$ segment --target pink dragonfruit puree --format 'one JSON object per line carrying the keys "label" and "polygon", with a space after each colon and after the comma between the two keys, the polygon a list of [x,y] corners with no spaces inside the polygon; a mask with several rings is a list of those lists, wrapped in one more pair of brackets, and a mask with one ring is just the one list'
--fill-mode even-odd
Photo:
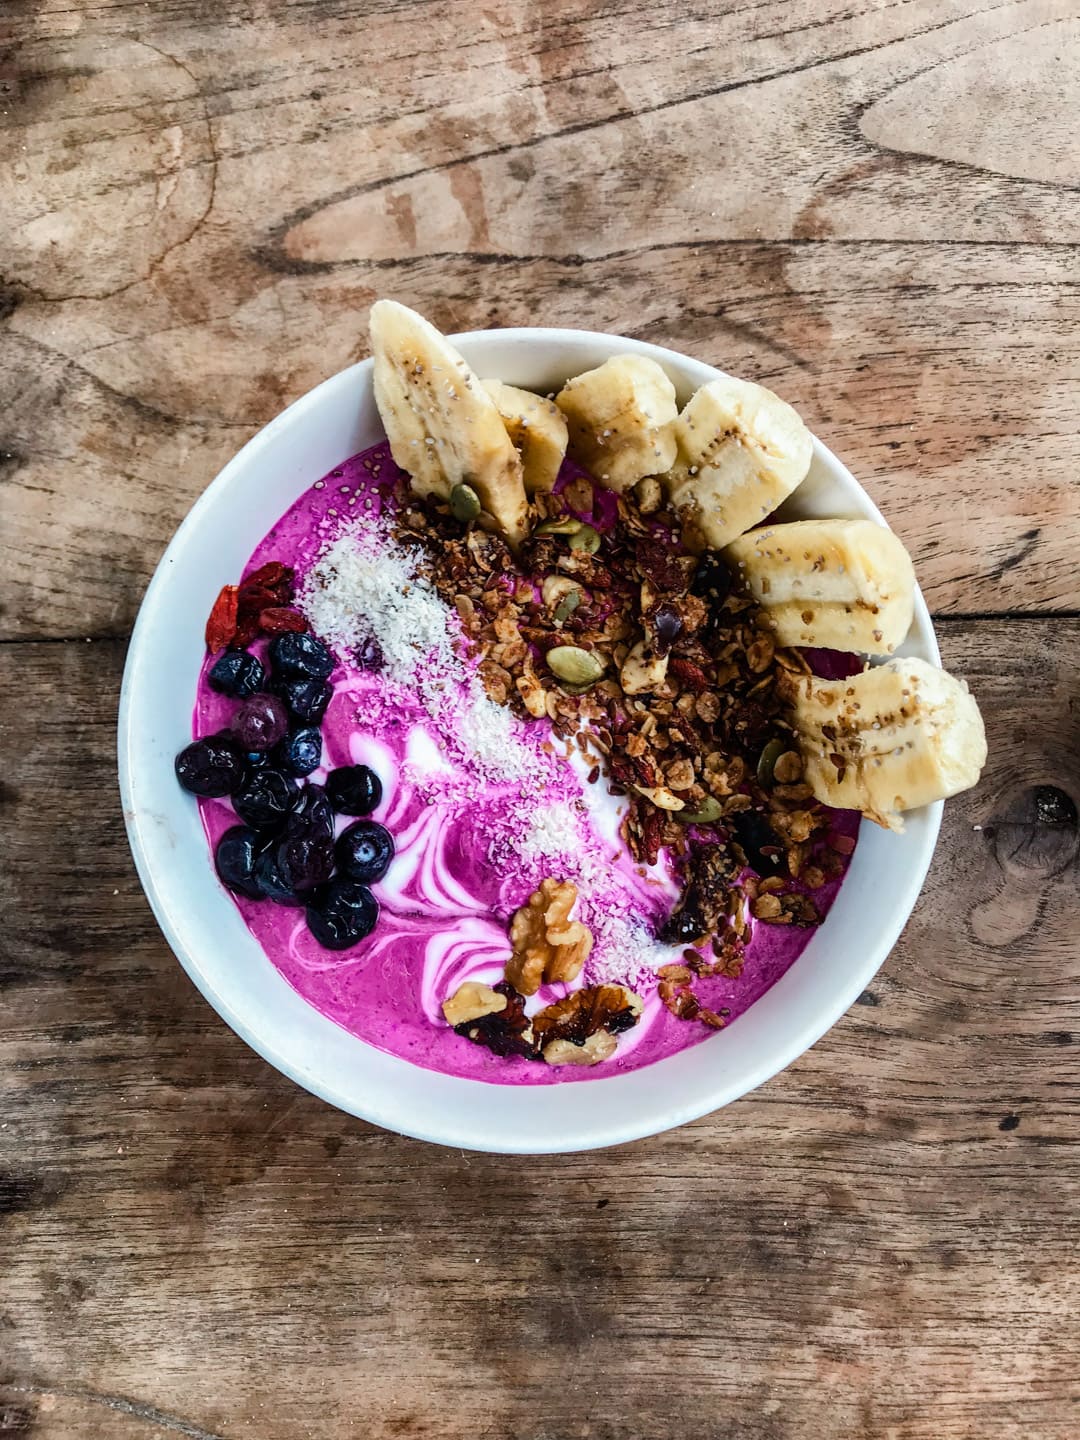
{"label": "pink dragonfruit puree", "polygon": [[[604,784],[587,785],[580,757],[571,757],[545,721],[512,721],[513,742],[529,752],[528,780],[493,780],[478,767],[457,736],[412,694],[339,653],[332,700],[323,723],[323,768],[308,778],[321,783],[327,770],[344,764],[368,763],[383,780],[383,801],[373,817],[393,834],[398,853],[384,881],[372,887],[382,909],[374,934],[344,953],[323,950],[306,929],[303,910],[232,897],[269,960],[305,1000],[358,1038],[426,1068],[474,1079],[507,1084],[549,1084],[584,1080],[637,1069],[717,1034],[671,1015],[656,998],[655,968],[679,959],[682,947],[659,946],[649,938],[679,894],[665,861],[648,871],[636,865],[617,835],[622,802],[607,795]],[[554,1067],[517,1058],[502,1058],[458,1035],[444,1021],[440,1003],[465,980],[500,981],[509,952],[508,918],[546,876],[576,881],[579,891],[578,915],[594,931],[594,949],[579,984],[612,980],[635,988],[646,1003],[639,1025],[620,1035],[617,1055],[598,1067]],[[276,559],[296,567],[298,585],[343,531],[380,515],[399,476],[384,444],[348,461],[310,488],[272,528],[251,557],[249,570]],[[805,947],[814,931],[754,925],[742,977],[700,979],[694,988],[704,1006],[738,1017],[781,977]],[[225,727],[237,703],[209,689],[209,659],[200,678],[194,717],[196,737]],[[227,801],[202,800],[199,806],[211,848],[237,818]],[[554,855],[542,832],[530,843],[537,812],[556,817],[573,842]],[[566,994],[569,986],[545,986],[526,1006],[531,1011]],[[835,811],[834,832],[855,836],[859,816]],[[825,914],[840,887],[837,879],[814,894]]]}

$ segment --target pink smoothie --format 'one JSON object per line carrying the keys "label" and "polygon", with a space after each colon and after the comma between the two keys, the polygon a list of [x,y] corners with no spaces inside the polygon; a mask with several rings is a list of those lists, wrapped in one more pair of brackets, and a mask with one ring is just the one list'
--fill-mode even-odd
{"label": "pink smoothie", "polygon": [[[650,870],[636,866],[618,835],[620,804],[601,784],[588,785],[580,757],[571,758],[546,721],[524,722],[502,710],[498,763],[481,763],[463,736],[454,694],[433,705],[430,690],[362,667],[338,644],[334,696],[323,722],[323,768],[308,778],[321,783],[327,769],[350,763],[369,764],[383,782],[383,800],[374,817],[392,832],[398,853],[384,881],[372,887],[382,908],[374,934],[344,953],[323,950],[306,929],[303,910],[232,896],[267,957],[303,998],[352,1034],[397,1056],[444,1073],[511,1085],[569,1083],[635,1069],[705,1040],[723,1044],[723,1033],[672,1017],[655,996],[655,969],[680,958],[681,947],[661,946],[651,939],[657,923],[673,906],[679,890],[664,858]],[[554,1067],[517,1058],[502,1058],[456,1034],[444,1021],[440,1003],[468,978],[495,984],[510,954],[506,923],[514,911],[548,875],[578,884],[580,917],[594,932],[594,947],[580,984],[613,981],[634,987],[646,1003],[639,1025],[620,1035],[616,1057],[596,1068]],[[272,528],[251,557],[249,571],[273,559],[296,567],[298,590],[335,540],[379,528],[400,476],[385,444],[347,461],[309,489]],[[694,984],[702,1004],[736,1019],[784,974],[808,943],[814,931],[754,924],[740,979],[708,978]],[[200,681],[193,722],[196,737],[225,727],[237,703],[209,689],[206,662]],[[200,809],[211,846],[238,819],[227,801],[203,800]],[[462,696],[475,684],[454,613],[446,608],[445,629],[460,659]],[[858,815],[834,811],[833,833],[856,836]],[[567,986],[547,986],[527,1004],[531,1011],[567,993]],[[824,915],[839,889],[839,879],[814,893]]]}

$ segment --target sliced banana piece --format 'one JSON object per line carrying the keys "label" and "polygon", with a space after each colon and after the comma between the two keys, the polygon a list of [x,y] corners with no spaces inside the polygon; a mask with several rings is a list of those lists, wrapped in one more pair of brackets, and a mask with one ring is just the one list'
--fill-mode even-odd
{"label": "sliced banana piece", "polygon": [[503,535],[515,547],[526,535],[528,509],[521,462],[496,405],[461,355],[420,315],[397,302],[382,300],[372,306],[370,326],[374,363],[374,394],[395,462],[410,474],[416,493],[447,499],[456,484],[469,484]]}
{"label": "sliced banana piece", "polygon": [[811,677],[799,678],[793,708],[804,764],[804,774],[817,799],[833,807],[855,809],[889,829],[902,830],[901,812],[956,794],[976,784],[987,755],[985,732],[979,709],[964,682],[922,660],[897,658],[841,681],[826,681]]}
{"label": "sliced banana piece", "polygon": [[767,388],[729,376],[708,383],[695,393],[673,426],[679,454],[666,480],[670,500],[682,522],[684,543],[694,551],[723,548],[774,510],[806,476],[812,458],[812,437],[796,411]]}
{"label": "sliced banana piece", "polygon": [[607,488],[622,493],[644,477],[667,471],[675,461],[676,449],[672,427],[677,417],[676,393],[673,384],[659,364],[644,356],[619,355],[569,381],[555,400],[568,421],[570,454]]}
{"label": "sliced banana piece", "polygon": [[748,531],[726,548],[725,557],[732,563],[759,604],[780,645],[823,647],[868,654],[891,654],[907,635],[913,617],[915,578],[910,557],[898,537],[885,527],[867,519],[823,519],[773,525]]}
{"label": "sliced banana piece", "polygon": [[552,491],[567,450],[568,430],[565,418],[554,402],[497,380],[490,379],[482,382],[499,411],[508,434],[521,458],[526,493],[530,496]]}

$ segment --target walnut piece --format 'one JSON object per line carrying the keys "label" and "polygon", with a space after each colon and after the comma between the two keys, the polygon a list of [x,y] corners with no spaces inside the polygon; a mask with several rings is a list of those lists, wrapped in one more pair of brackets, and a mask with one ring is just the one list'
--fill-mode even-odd
{"label": "walnut piece", "polygon": [[507,1006],[507,998],[490,987],[479,982],[467,981],[442,1003],[442,1010],[447,1023],[453,1027],[505,1010]]}
{"label": "walnut piece", "polygon": [[582,1047],[588,1039],[600,1031],[606,1031],[613,1035],[633,1027],[639,1019],[644,1004],[638,995],[620,985],[602,984],[580,989],[539,1011],[532,1019],[533,1033],[543,1049],[556,1040],[563,1040]]}
{"label": "walnut piece", "polygon": [[543,1058],[549,1065],[569,1065],[592,1066],[609,1058],[617,1051],[617,1037],[606,1030],[598,1030],[588,1037],[581,1046],[563,1038],[549,1041],[542,1051]]}
{"label": "walnut piece", "polygon": [[515,914],[511,922],[510,933],[513,954],[506,966],[506,979],[523,995],[535,994],[542,983],[570,982],[578,977],[593,946],[592,933],[582,922],[568,918],[577,898],[577,889],[572,883],[547,878]]}

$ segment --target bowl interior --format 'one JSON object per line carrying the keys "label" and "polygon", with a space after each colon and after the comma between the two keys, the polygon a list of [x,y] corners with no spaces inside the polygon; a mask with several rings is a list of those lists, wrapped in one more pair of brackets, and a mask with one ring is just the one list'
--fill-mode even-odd
{"label": "bowl interior", "polygon": [[[920,891],[940,824],[941,804],[913,813],[899,837],[866,823],[846,881],[824,924],[786,975],[729,1029],[682,1053],[627,1075],[564,1086],[498,1086],[423,1070],[355,1039],[305,1003],[272,966],[214,874],[196,807],[174,782],[172,757],[188,740],[206,616],[222,584],[233,582],[267,529],[308,486],[338,463],[383,438],[367,361],[341,372],[295,403],[255,436],[204,492],[167,548],[144,599],[129,649],[120,710],[119,765],[125,816],[139,874],[164,935],[197,986],[228,1023],[259,1053],[297,1082],[344,1110],[404,1134],[463,1148],[525,1153],[569,1151],[618,1143],[657,1132],[708,1112],[751,1090],[804,1051],[850,1006],[888,955]],[[454,338],[478,373],[543,392],[620,351],[651,355],[665,367],[683,400],[719,372],[700,362],[639,342],[586,332],[538,329],[477,332]],[[882,518],[851,474],[817,441],[810,474],[785,508],[791,518],[834,514]],[[940,660],[929,617],[920,594],[905,653]]]}

